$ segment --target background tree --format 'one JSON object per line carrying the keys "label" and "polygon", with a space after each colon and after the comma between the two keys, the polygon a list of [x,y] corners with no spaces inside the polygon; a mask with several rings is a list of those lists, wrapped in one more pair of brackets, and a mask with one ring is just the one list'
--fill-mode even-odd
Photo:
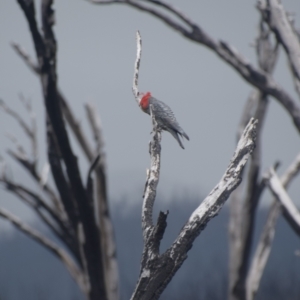
{"label": "background tree", "polygon": [[[53,251],[65,264],[81,288],[91,299],[106,298],[112,299],[117,298],[117,275],[113,237],[108,210],[104,161],[102,150],[102,140],[98,120],[91,106],[87,106],[88,117],[94,133],[96,144],[96,151],[91,150],[67,103],[57,87],[56,68],[56,41],[52,30],[53,14],[50,1],[43,1],[42,10],[43,34],[37,28],[33,3],[19,1],[28,21],[36,50],[38,64],[34,63],[18,45],[13,46],[36,74],[40,75],[47,114],[48,158],[59,196],[45,182],[47,166],[41,175],[36,169],[36,140],[34,127],[29,128],[19,115],[2,103],[3,108],[17,120],[28,135],[32,143],[33,161],[27,158],[22,147],[18,145],[18,152],[10,152],[10,155],[24,166],[41,186],[49,200],[42,199],[35,193],[13,182],[3,173],[2,179],[6,187],[31,206],[56,235],[65,243],[73,257],[40,234],[6,211],[1,209],[1,215],[9,220],[16,226]],[[247,62],[227,43],[213,41],[203,30],[172,7],[160,1],[143,1],[168,10],[186,24],[186,29],[155,9],[133,1],[106,1],[106,3],[124,3],[146,11],[159,18],[192,40],[206,45],[237,70],[241,76],[261,91],[254,92],[248,103],[240,128],[244,128],[252,115],[261,120],[256,131],[260,132],[268,101],[266,97],[269,93],[285,107],[299,130],[299,108],[295,102],[274,80],[267,72],[272,72],[276,59],[279,40],[277,35],[277,42],[274,47],[269,39],[268,21],[265,20],[264,10],[271,11],[270,7],[266,8],[262,2],[259,7],[262,12],[262,17],[257,47],[260,71]],[[133,297],[140,299],[157,298],[183,261],[194,239],[207,222],[220,208],[231,192],[239,183],[238,179],[242,168],[235,161],[245,164],[244,156],[237,155],[239,150],[246,149],[246,156],[252,149],[253,127],[255,123],[251,121],[243,136],[231,165],[219,185],[193,214],[184,229],[165,256],[155,255],[154,270],[160,264],[159,260],[165,258],[174,252],[183,255],[174,269],[164,275],[167,279],[163,281],[157,279],[147,264],[153,265],[150,253],[158,252],[160,240],[164,231],[167,214],[161,214],[156,227],[152,223],[152,217],[147,215],[144,208],[144,237],[145,247],[140,278]],[[287,200],[286,195],[275,191],[274,185],[278,187],[278,181],[270,180],[276,177],[273,170],[262,179],[258,179],[259,167],[259,151],[256,150],[249,172],[249,181],[246,196],[245,205],[234,204],[231,231],[232,259],[231,278],[229,293],[230,297],[242,299],[246,296],[246,282],[249,265],[249,256],[253,231],[255,209],[266,182],[270,182],[270,187],[277,198]],[[91,164],[85,186],[82,182],[76,158],[70,145],[64,121],[69,124]],[[152,149],[152,173],[157,176],[159,169],[159,131],[154,130]],[[298,228],[297,208],[284,210],[294,228]],[[288,181],[297,173],[300,160],[296,160],[287,173]],[[154,197],[147,188],[143,206],[153,205]],[[91,175],[95,169],[97,188],[97,201],[93,201],[93,181]],[[297,88],[297,64],[291,59],[291,64]],[[215,193],[221,185],[226,190],[215,198]],[[248,279],[247,296],[252,297],[249,291],[254,288]],[[234,182],[229,190],[225,182],[230,185],[229,177],[233,176]],[[152,189],[149,180],[153,179],[150,171],[146,187]],[[178,244],[186,244],[185,250],[175,249]],[[191,236],[184,242],[184,232],[190,232]],[[145,281],[149,280],[147,289],[145,294]],[[193,231],[188,230],[194,220]],[[25,101],[26,107],[31,111],[30,105]],[[297,50],[297,44],[289,53]],[[242,245],[237,250],[234,244]],[[202,210],[205,205],[213,205]],[[241,198],[235,197],[239,203]],[[242,227],[241,233],[236,231]],[[236,168],[232,174],[232,167]],[[240,225],[242,219],[244,223]]]}

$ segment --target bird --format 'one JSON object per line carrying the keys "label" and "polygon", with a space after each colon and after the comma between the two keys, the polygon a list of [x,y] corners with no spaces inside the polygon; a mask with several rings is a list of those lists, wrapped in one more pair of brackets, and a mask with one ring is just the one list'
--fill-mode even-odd
{"label": "bird", "polygon": [[183,138],[184,137],[189,141],[189,137],[180,126],[176,119],[174,114],[169,106],[163,102],[153,97],[149,91],[145,93],[139,93],[139,105],[142,111],[150,115],[150,104],[151,106],[152,113],[156,121],[158,126],[163,130],[168,131],[177,141],[182,149],[185,149],[179,137]]}

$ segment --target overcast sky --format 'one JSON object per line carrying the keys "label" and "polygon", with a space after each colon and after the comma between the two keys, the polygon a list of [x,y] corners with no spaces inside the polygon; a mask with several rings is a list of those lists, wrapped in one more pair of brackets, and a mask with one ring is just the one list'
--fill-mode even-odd
{"label": "overcast sky", "polygon": [[[57,1],[54,6],[56,14],[56,24],[54,28],[58,44],[57,65],[59,86],[72,107],[88,136],[92,140],[83,105],[88,101],[95,104],[102,120],[107,158],[109,193],[113,200],[127,194],[131,201],[141,201],[146,169],[149,165],[148,143],[150,139],[151,123],[150,117],[139,110],[131,91],[134,61],[136,53],[135,32],[140,29],[143,42],[143,49],[140,73],[140,91],[151,91],[154,96],[171,106],[180,124],[190,137],[190,142],[185,141],[185,150],[181,149],[169,133],[163,133],[161,176],[159,194],[171,199],[174,195],[206,195],[214,186],[223,174],[234,151],[236,131],[244,104],[251,90],[251,86],[239,77],[235,71],[207,49],[185,39],[159,21],[148,15],[124,6],[94,6],[83,0],[70,1]],[[40,159],[39,164],[40,170],[46,161],[45,148],[44,110],[40,83],[11,48],[10,44],[13,40],[20,44],[34,57],[33,45],[26,21],[16,1],[2,1],[0,8],[1,31],[0,40],[0,97],[21,114],[28,119],[18,99],[18,93],[31,98],[38,122]],[[252,1],[225,0],[181,1],[171,1],[189,16],[214,38],[225,40],[238,49],[251,63],[256,64],[254,49],[251,45],[256,35],[259,16]],[[267,168],[277,160],[283,162],[280,171],[284,170],[299,152],[300,140],[289,116],[275,100],[271,99],[263,134],[263,169]],[[17,181],[30,184],[29,177],[7,158],[6,149],[13,146],[4,134],[11,132],[29,149],[29,145],[17,124],[0,111],[0,152],[10,164],[13,178]],[[293,85],[287,68],[285,55],[281,51],[274,77],[297,100]],[[0,204],[25,217],[31,215],[6,193],[0,191]],[[296,24],[300,28],[300,7],[299,0],[282,1],[288,11],[296,13]],[[85,181],[88,164],[73,139],[79,158],[83,176]],[[300,190],[300,181],[298,177],[290,190],[295,202]]]}

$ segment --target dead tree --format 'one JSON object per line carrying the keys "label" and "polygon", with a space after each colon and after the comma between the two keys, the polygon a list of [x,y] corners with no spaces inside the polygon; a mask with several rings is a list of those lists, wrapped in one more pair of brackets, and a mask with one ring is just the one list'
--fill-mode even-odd
{"label": "dead tree", "polygon": [[[165,213],[161,211],[156,224],[153,223],[152,213],[155,200],[160,171],[161,151],[161,128],[158,127],[150,106],[153,128],[153,136],[150,145],[151,166],[147,173],[142,211],[142,225],[144,245],[139,278],[135,289],[131,299],[142,300],[158,299],[177,271],[181,266],[187,257],[187,253],[191,248],[195,239],[205,228],[207,224],[212,218],[216,216],[232,192],[241,183],[241,174],[248,159],[255,147],[257,120],[251,119],[244,130],[232,159],[229,165],[220,181],[210,193],[194,211],[169,249],[167,249],[164,253],[160,253],[160,242],[164,234],[168,212]],[[139,103],[138,78],[141,55],[141,38],[139,32],[137,34],[137,56],[135,64],[135,68],[133,86],[133,92],[138,105]]]}
{"label": "dead tree", "polygon": [[[58,239],[64,244],[68,251],[63,248],[4,209],[0,209],[0,215],[8,220],[20,230],[53,252],[65,265],[74,279],[88,299],[105,299],[114,300],[118,299],[118,273],[115,252],[115,245],[108,205],[106,185],[105,156],[103,152],[102,133],[98,117],[91,105],[86,105],[87,115],[94,135],[96,147],[92,147],[86,139],[67,102],[58,88],[56,69],[56,39],[53,31],[54,13],[51,0],[43,0],[41,4],[42,31],[38,29],[36,18],[34,1],[18,0],[29,26],[36,54],[37,63],[16,43],[13,47],[35,74],[40,78],[46,112],[46,126],[48,163],[41,174],[37,168],[38,157],[35,119],[32,118],[32,127],[28,126],[18,114],[11,109],[2,101],[1,106],[9,114],[18,121],[31,141],[33,158],[29,158],[22,146],[17,145],[17,151],[11,151],[7,153],[22,166],[39,186],[40,191],[33,191],[21,184],[13,182],[3,169],[0,181],[8,190],[30,206]],[[66,124],[68,123],[74,135],[91,165],[86,178],[86,182],[82,181],[77,159],[71,146]],[[47,182],[49,167],[54,180],[56,191]],[[29,112],[33,116],[30,103],[24,103]],[[94,186],[96,182],[96,193],[94,193]],[[95,173],[95,181],[91,174]]]}

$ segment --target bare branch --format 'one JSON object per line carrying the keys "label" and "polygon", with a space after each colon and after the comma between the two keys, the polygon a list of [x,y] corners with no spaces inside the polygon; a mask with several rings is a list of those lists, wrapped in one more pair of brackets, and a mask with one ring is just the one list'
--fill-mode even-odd
{"label": "bare branch", "polygon": [[[16,196],[31,208],[34,210],[37,215],[56,237],[66,244],[66,245],[74,256],[78,259],[78,252],[76,246],[74,248],[73,238],[71,235],[71,230],[69,233],[66,229],[66,225],[61,222],[56,224],[57,219],[53,219],[53,214],[51,215],[47,209],[40,204],[45,200],[36,195],[32,192],[28,193],[26,190],[21,187],[10,182],[5,182],[6,189]],[[62,225],[61,227],[57,225]]]}
{"label": "bare branch", "polygon": [[164,1],[154,0],[146,0],[146,2],[152,3],[158,5],[156,6],[160,6],[164,8],[171,13],[172,13],[176,16],[187,25],[191,27],[195,26],[196,24],[182,12],[178,9],[171,5],[171,4],[163,2]]}
{"label": "bare branch", "polygon": [[60,101],[62,107],[62,111],[67,122],[73,132],[74,135],[82,149],[85,155],[91,163],[94,157],[94,152],[93,154],[92,148],[81,128],[80,123],[76,118],[69,105],[67,101],[60,90],[58,88],[57,92],[57,96],[60,100]]}
{"label": "bare branch", "polygon": [[270,0],[266,1],[260,0],[257,6],[261,13],[264,19],[268,24],[270,28],[274,33],[276,35],[277,39],[282,45],[287,55],[290,65],[292,73],[294,78],[296,90],[300,97],[300,42],[298,38],[297,34],[293,28],[291,23],[285,11],[283,6],[279,0]]}
{"label": "bare branch", "polygon": [[[94,156],[89,143],[82,131],[80,123],[76,118],[69,105],[59,88],[57,88],[57,97],[59,98],[63,113],[74,135],[82,149],[87,158],[92,162],[93,156]],[[17,44],[12,44],[13,47],[20,56],[33,72],[37,75],[41,75],[41,71],[39,67],[33,62],[28,53]]]}
{"label": "bare branch", "polygon": [[99,156],[98,154],[92,163],[88,171],[87,183],[87,187],[89,185],[89,181],[91,181],[91,175],[92,173],[95,169],[96,168],[100,158],[100,154]]}
{"label": "bare branch", "polygon": [[31,144],[32,152],[32,156],[34,164],[36,164],[38,159],[38,152],[37,133],[37,126],[35,113],[33,111],[30,100],[29,98],[28,100],[21,94],[20,93],[19,98],[20,100],[26,109],[28,113],[31,120],[31,130],[32,134],[33,135],[29,136]]}
{"label": "bare branch", "polygon": [[[243,169],[250,156],[253,152],[255,148],[256,133],[256,129],[258,121],[253,118],[251,118],[243,133],[235,151],[234,155],[228,167],[219,184],[215,187],[204,201],[200,205],[194,212],[190,217],[189,222],[196,221],[199,217],[200,219],[209,217],[209,219],[216,215],[219,210],[228,198],[224,199],[224,198],[228,192],[232,193],[232,190],[236,188],[238,184],[240,184],[241,179],[239,176]],[[209,211],[209,207],[214,207],[212,214],[208,216],[205,214]],[[215,205],[220,206],[214,208]],[[221,199],[218,198],[222,195]],[[215,209],[218,208],[217,211]]]}
{"label": "bare branch", "polygon": [[[251,266],[249,270],[247,278],[246,291],[246,300],[253,300],[258,290],[263,273],[271,251],[271,249],[275,234],[275,226],[279,215],[281,211],[281,206],[279,202],[274,199],[271,205],[266,223],[263,230],[258,244],[254,255],[252,261]],[[292,180],[300,171],[300,153],[296,158],[290,166],[282,176],[280,180],[283,187],[286,189]]]}
{"label": "bare branch", "polygon": [[281,203],[286,219],[297,234],[300,235],[300,213],[297,208],[292,201],[284,188],[281,183],[273,168],[272,167],[268,174],[266,179],[268,184],[269,188],[276,199]]}
{"label": "bare branch", "polygon": [[[264,93],[272,95],[287,110],[299,132],[300,132],[300,108],[293,99],[272,77],[272,76],[263,71],[259,70],[253,66],[233,47],[224,41],[216,41],[205,32],[199,25],[192,22],[193,26],[190,25],[188,29],[183,26],[179,23],[175,21],[170,17],[151,7],[141,4],[141,1],[127,0],[104,1],[98,0],[90,0],[90,2],[97,4],[111,4],[115,3],[120,4],[125,4],[133,7],[139,10],[149,13],[165,23],[171,28],[178,32],[188,39],[208,47],[208,48],[214,52],[223,60],[231,66],[248,82],[260,90]],[[152,6],[161,6],[162,1],[157,2],[151,1]]]}
{"label": "bare branch", "polygon": [[33,131],[26,123],[17,112],[16,112],[12,109],[8,107],[2,99],[0,99],[0,106],[7,114],[11,116],[18,122],[20,126],[28,136],[31,139],[35,138],[34,137],[34,133]]}
{"label": "bare branch", "polygon": [[86,188],[88,197],[89,205],[94,211],[94,185],[93,180],[91,176],[92,173],[95,169],[96,168],[100,158],[100,155],[97,155],[95,159],[91,165],[88,172],[87,179]]}
{"label": "bare branch", "polygon": [[24,49],[18,44],[14,42],[10,44],[11,45],[18,55],[23,59],[26,64],[33,72],[38,74],[40,73],[40,69],[37,63],[33,61],[26,51],[25,49]]}
{"label": "bare branch", "polygon": [[288,187],[293,178],[297,176],[300,171],[300,152],[295,159],[282,176],[281,179],[282,184],[286,190]]}
{"label": "bare branch", "polygon": [[[268,73],[272,73],[276,64],[278,56],[278,43],[275,44],[275,46],[272,46],[270,40],[270,31],[266,29],[263,20],[261,20],[259,26],[259,32],[255,45],[258,63],[260,69]],[[258,101],[261,97],[261,93],[255,88],[250,94],[246,103],[244,109],[237,133],[237,140],[239,140],[244,128],[250,119],[250,118],[254,116],[255,109],[257,106]]]}
{"label": "bare branch", "polygon": [[134,70],[133,85],[132,90],[135,98],[138,104],[139,104],[139,99],[138,82],[139,70],[141,58],[142,46],[142,40],[140,34],[138,30],[136,34],[137,50],[136,59],[135,61]]}
{"label": "bare branch", "polygon": [[103,141],[103,136],[102,132],[101,123],[100,119],[97,113],[96,107],[91,103],[86,103],[85,106],[88,119],[89,122],[92,129],[92,130],[97,147],[96,148],[96,153],[101,153],[101,161],[103,162],[104,159],[103,158],[104,153],[102,153],[104,144]]}
{"label": "bare branch", "polygon": [[150,147],[151,159],[151,168],[146,190],[142,214],[142,224],[144,235],[144,248],[140,276],[134,292],[131,299],[134,300],[158,299],[160,295],[187,257],[187,253],[192,246],[194,241],[212,218],[216,216],[233,190],[240,184],[242,171],[248,159],[255,147],[256,130],[257,120],[251,119],[246,127],[237,147],[232,159],[224,175],[219,183],[192,214],[189,219],[172,245],[166,252],[160,255],[158,251],[160,241],[166,225],[165,222],[167,214],[161,214],[155,227],[152,222],[152,211],[159,173],[160,155],[160,136],[155,129]]}
{"label": "bare branch", "polygon": [[[67,242],[71,242],[71,238],[74,238],[74,232],[70,226],[67,220],[61,216],[58,212],[48,205],[48,203],[39,195],[35,193],[29,189],[19,184],[13,182],[4,177],[3,176],[0,180],[5,186],[5,188],[16,195],[23,200],[33,208],[38,213],[41,218],[45,219],[44,214],[41,215],[41,209],[47,212],[50,217],[54,220],[59,227],[63,234],[59,233],[58,235],[62,240],[67,239]],[[53,222],[49,220],[44,223],[48,224],[51,229],[53,229]],[[72,243],[68,243],[73,245],[70,249],[74,252],[76,256],[76,250],[73,246],[75,245]],[[58,230],[52,230],[56,233],[58,233]]]}
{"label": "bare branch", "polygon": [[67,252],[54,243],[36,230],[32,228],[28,225],[23,222],[17,217],[12,214],[6,210],[0,207],[0,216],[6,219],[11,222],[14,226],[27,235],[32,238],[45,247],[58,257],[66,267],[69,272],[82,291],[87,295],[86,287],[83,275],[80,269],[76,265],[72,259],[67,253]]}
{"label": "bare branch", "polygon": [[23,155],[19,155],[16,153],[10,150],[8,150],[8,154],[14,159],[22,165],[29,173],[32,177],[38,184],[46,193],[50,198],[52,202],[63,219],[66,219],[66,216],[64,216],[64,209],[62,208],[62,204],[60,199],[59,199],[54,191],[49,185],[45,183],[45,184],[41,185],[42,179],[40,175],[37,172],[35,163],[30,161],[25,157]]}
{"label": "bare branch", "polygon": [[38,28],[35,16],[35,8],[34,1],[32,0],[17,0],[26,17],[30,30],[34,43],[34,45],[40,69],[44,62],[45,46],[44,41],[40,32]]}
{"label": "bare branch", "polygon": [[121,4],[126,4],[135,8],[139,10],[147,12],[152,15],[156,17],[177,31],[182,33],[183,34],[188,34],[188,30],[186,29],[178,23],[177,23],[170,18],[165,14],[160,13],[158,10],[152,9],[152,8],[141,4],[141,1],[123,0],[113,0],[115,1],[107,0],[87,0],[90,2],[94,4],[102,4],[100,5],[107,4],[116,4],[114,3]]}
{"label": "bare branch", "polygon": [[37,133],[36,120],[30,102],[25,99],[21,94],[20,99],[23,104],[27,110],[30,116],[32,124],[31,129],[18,113],[17,113],[6,105],[2,99],[0,102],[0,106],[20,124],[21,127],[28,136],[32,146],[32,152],[33,160],[30,160],[27,156],[25,151],[23,148],[14,137],[9,135],[9,137],[16,145],[19,153],[16,153],[8,149],[8,154],[22,165],[50,197],[54,204],[60,211],[62,214],[61,204],[55,193],[50,186],[46,185],[46,181],[43,185],[42,183],[42,178],[38,173],[36,169],[36,165],[38,156],[37,143]]}
{"label": "bare branch", "polygon": [[[19,158],[25,161],[29,161],[28,160],[27,154],[24,148],[19,142],[15,136],[9,133],[7,133],[6,136],[15,146],[17,150],[18,153],[14,153],[16,156],[21,157]],[[10,152],[13,153],[13,151],[9,150],[7,150],[7,153],[10,154]]]}
{"label": "bare branch", "polygon": [[45,200],[37,194],[33,192],[27,188],[19,184],[14,183],[6,178],[0,178],[0,182],[4,184],[7,189],[13,192],[20,192],[31,198],[34,202],[37,207],[40,208],[40,207],[44,209],[57,223],[65,233],[72,234],[71,230],[65,220],[61,218],[61,217],[53,208],[49,206]]}

